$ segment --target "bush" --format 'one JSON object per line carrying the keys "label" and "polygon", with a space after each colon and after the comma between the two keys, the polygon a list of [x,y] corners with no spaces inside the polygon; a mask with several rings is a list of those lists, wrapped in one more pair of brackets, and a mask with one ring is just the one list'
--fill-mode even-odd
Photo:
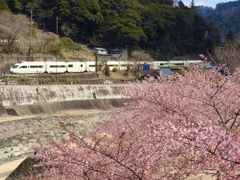
{"label": "bush", "polygon": [[40,78],[38,79],[39,83],[39,84],[43,84],[44,82],[44,78]]}
{"label": "bush", "polygon": [[61,37],[60,40],[61,43],[60,44],[62,49],[66,50],[67,52],[75,50],[78,51],[82,49],[81,46],[81,44],[76,43],[72,41],[73,40],[67,37]]}
{"label": "bush", "polygon": [[109,78],[110,74],[110,70],[109,65],[106,64],[104,68],[104,75],[108,76]]}
{"label": "bush", "polygon": [[59,82],[64,83],[65,83],[65,78],[59,78]]}
{"label": "bush", "polygon": [[68,84],[72,83],[71,82],[71,78],[65,78],[65,82]]}
{"label": "bush", "polygon": [[45,78],[45,83],[50,84],[51,80],[50,78]]}
{"label": "bush", "polygon": [[17,81],[20,82],[24,82],[22,83],[27,82],[28,82],[29,79],[27,78],[18,78]]}
{"label": "bush", "polygon": [[79,78],[75,78],[74,80],[74,84],[79,84],[80,83],[80,79]]}
{"label": "bush", "polygon": [[113,72],[117,72],[119,70],[117,68],[113,68],[112,71]]}

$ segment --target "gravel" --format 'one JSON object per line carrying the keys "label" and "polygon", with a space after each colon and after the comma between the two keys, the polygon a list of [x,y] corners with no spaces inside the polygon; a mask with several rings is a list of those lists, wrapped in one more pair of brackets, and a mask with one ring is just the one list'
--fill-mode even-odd
{"label": "gravel", "polygon": [[21,158],[24,156],[32,156],[33,153],[31,148],[39,143],[44,143],[45,139],[41,138],[38,133],[39,132],[48,133],[52,135],[56,139],[66,139],[70,137],[66,134],[58,124],[63,121],[69,129],[75,130],[81,133],[84,133],[90,129],[92,124],[100,123],[104,123],[104,119],[106,119],[106,112],[102,112],[100,113],[83,114],[69,115],[43,115],[34,117],[26,118],[15,120],[10,121],[0,122],[0,164],[2,164],[14,160]]}

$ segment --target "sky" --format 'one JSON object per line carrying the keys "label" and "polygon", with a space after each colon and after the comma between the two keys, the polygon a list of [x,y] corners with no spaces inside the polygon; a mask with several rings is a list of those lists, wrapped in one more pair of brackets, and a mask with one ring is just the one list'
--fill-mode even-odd
{"label": "sky", "polygon": [[[223,2],[237,1],[235,0],[194,0],[195,7],[196,6],[202,5],[204,6],[208,6],[214,8],[215,8],[216,4]],[[191,4],[192,0],[183,0],[181,1],[185,4],[183,5],[189,6]]]}

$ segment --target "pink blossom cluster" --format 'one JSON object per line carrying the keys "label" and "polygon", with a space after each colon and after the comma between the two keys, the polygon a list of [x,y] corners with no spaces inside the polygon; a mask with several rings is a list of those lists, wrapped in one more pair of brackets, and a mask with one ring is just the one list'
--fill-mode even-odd
{"label": "pink blossom cluster", "polygon": [[71,179],[142,179],[150,180],[159,179],[184,179],[190,176],[194,176],[201,174],[211,175],[214,179],[240,179],[240,122],[239,118],[240,112],[240,84],[239,80],[240,70],[237,69],[232,75],[225,76],[214,70],[207,70],[199,66],[195,66],[187,71],[183,71],[183,74],[175,74],[168,76],[160,76],[157,80],[153,78],[149,78],[141,82],[136,82],[122,89],[122,92],[130,97],[133,101],[120,108],[112,108],[109,118],[104,125],[95,126],[92,131],[83,136],[81,136],[76,133],[68,131],[64,125],[61,126],[70,134],[70,139],[63,142],[58,142],[50,139],[51,145],[47,146],[43,145],[35,148],[37,158],[41,161],[39,165],[43,167],[44,171],[38,178]]}
{"label": "pink blossom cluster", "polygon": [[207,62],[208,60],[207,56],[206,58],[204,54],[199,54],[199,57],[204,61],[202,62]]}

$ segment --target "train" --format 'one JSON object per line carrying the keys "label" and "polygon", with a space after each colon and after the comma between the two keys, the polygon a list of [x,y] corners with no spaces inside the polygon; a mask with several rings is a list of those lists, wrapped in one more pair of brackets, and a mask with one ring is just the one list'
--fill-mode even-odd
{"label": "train", "polygon": [[[52,74],[59,73],[72,73],[91,72],[95,72],[95,61],[77,62],[52,61],[23,61],[15,64],[10,67],[10,73],[13,74],[37,74],[48,73]],[[145,65],[148,65],[150,70],[160,70],[158,69],[167,65],[174,65],[177,67],[188,67],[191,65],[189,64],[204,63],[200,60],[176,60],[174,61],[155,61],[149,62],[139,61],[112,61],[98,62],[98,65],[99,69],[103,69],[106,63],[109,67],[110,71],[117,70],[126,70],[127,68],[139,65],[141,68]]]}

